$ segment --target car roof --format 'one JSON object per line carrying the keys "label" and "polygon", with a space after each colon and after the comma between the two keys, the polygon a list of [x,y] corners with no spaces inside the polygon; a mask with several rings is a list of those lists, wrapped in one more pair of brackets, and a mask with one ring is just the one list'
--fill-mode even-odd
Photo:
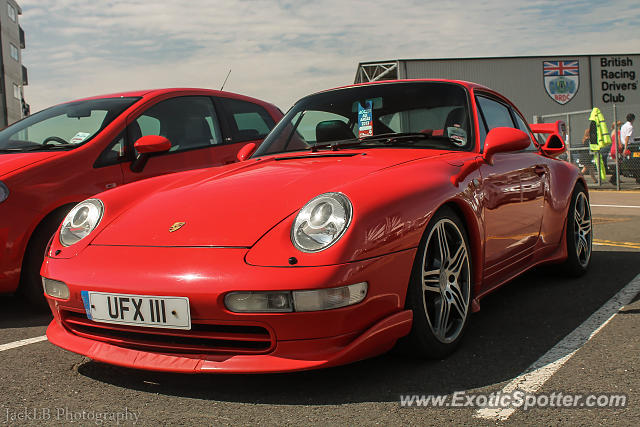
{"label": "car roof", "polygon": [[362,86],[366,85],[385,84],[401,83],[412,82],[441,82],[458,84],[466,87],[470,89],[479,89],[486,90],[492,92],[496,92],[491,89],[487,87],[477,83],[462,80],[446,79],[397,79],[393,80],[384,80],[368,82],[358,83],[337,87],[319,92],[318,93],[347,88]]}
{"label": "car roof", "polygon": [[210,89],[202,88],[160,88],[158,89],[152,89],[129,91],[92,96],[68,101],[63,103],[91,100],[108,98],[131,97],[153,97],[169,93],[174,93],[178,94],[183,93],[192,93],[196,92],[205,93],[211,96],[223,96],[232,98],[245,100],[259,104],[265,104],[274,105],[270,103],[256,98],[231,92]]}
{"label": "car roof", "polygon": [[460,85],[472,91],[479,90],[489,93],[505,101],[517,109],[513,103],[504,95],[486,86],[476,83],[462,80],[448,79],[397,79],[393,80],[385,80],[352,84],[338,87],[317,92],[307,96],[338,90],[368,85],[405,83],[416,82],[432,82],[451,83]]}

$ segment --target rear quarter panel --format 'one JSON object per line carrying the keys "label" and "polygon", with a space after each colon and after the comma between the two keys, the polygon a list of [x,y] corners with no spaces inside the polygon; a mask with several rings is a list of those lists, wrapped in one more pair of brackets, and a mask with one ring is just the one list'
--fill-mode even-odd
{"label": "rear quarter panel", "polygon": [[580,182],[588,192],[587,185],[576,166],[564,161],[549,157],[545,157],[550,173],[543,217],[540,235],[543,244],[548,245],[558,245],[562,240],[565,229],[567,215],[573,191],[577,183]]}

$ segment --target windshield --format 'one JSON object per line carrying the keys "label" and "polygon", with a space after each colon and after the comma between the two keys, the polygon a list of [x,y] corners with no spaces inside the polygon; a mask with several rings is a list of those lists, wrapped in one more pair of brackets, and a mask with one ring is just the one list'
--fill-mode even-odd
{"label": "windshield", "polygon": [[74,102],[55,106],[32,115],[8,127],[0,132],[0,152],[29,151],[64,149],[72,149],[90,140],[126,109],[141,98],[127,97],[129,98],[120,97],[116,98],[107,98]]}
{"label": "windshield", "polygon": [[294,151],[315,150],[326,148],[335,150],[354,146],[370,148],[391,146],[455,150],[472,150],[474,141],[471,135],[467,92],[462,86],[453,83],[439,82],[398,82],[365,85],[340,89],[319,93],[302,99],[291,109],[267,137],[254,156]]}

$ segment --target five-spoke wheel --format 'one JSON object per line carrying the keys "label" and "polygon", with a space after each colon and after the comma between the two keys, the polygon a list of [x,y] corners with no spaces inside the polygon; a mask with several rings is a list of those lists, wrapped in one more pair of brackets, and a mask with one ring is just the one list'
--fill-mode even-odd
{"label": "five-spoke wheel", "polygon": [[469,252],[469,246],[464,226],[456,214],[448,208],[444,208],[435,215],[427,228],[416,259],[412,281],[407,297],[407,306],[414,311],[414,320],[410,340],[420,353],[429,357],[442,358],[454,350],[464,331],[470,312],[471,286],[471,258]]}
{"label": "five-spoke wheel", "polygon": [[591,213],[589,201],[585,188],[581,183],[578,183],[574,189],[568,212],[566,226],[566,241],[567,259],[563,266],[564,271],[570,276],[576,277],[580,276],[586,272],[591,259],[593,234]]}
{"label": "five-spoke wheel", "polygon": [[574,215],[574,235],[577,259],[581,266],[586,267],[589,263],[592,246],[592,228],[590,207],[589,202],[584,192],[579,192],[576,197]]}

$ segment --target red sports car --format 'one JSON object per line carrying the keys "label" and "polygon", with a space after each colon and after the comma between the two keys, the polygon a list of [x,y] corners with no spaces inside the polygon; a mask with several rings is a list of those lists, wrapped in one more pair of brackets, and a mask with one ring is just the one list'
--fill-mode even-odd
{"label": "red sports car", "polygon": [[[37,113],[0,131],[0,293],[12,293],[18,289],[33,301],[46,307],[39,273],[47,243],[66,214],[79,202],[106,189],[161,174],[234,162],[239,149],[249,141],[259,143],[283,115],[275,106],[258,100],[227,92],[199,89],[165,89],[106,95],[62,104]],[[168,139],[158,140],[158,134]]]}
{"label": "red sports car", "polygon": [[[460,81],[428,80],[382,82],[352,86],[316,93],[298,101],[251,156],[252,144],[239,151],[240,164],[155,178],[111,190],[78,204],[67,216],[53,240],[42,269],[44,290],[55,317],[47,330],[48,339],[56,345],[98,361],[142,369],[182,372],[282,372],[334,366],[384,353],[405,336],[414,353],[441,359],[456,348],[481,297],[537,264],[555,262],[571,275],[584,274],[590,263],[592,232],[587,187],[576,167],[553,157],[564,150],[560,123],[528,127],[520,112],[504,97],[485,87]],[[532,132],[548,133],[543,146],[538,146]]]}

